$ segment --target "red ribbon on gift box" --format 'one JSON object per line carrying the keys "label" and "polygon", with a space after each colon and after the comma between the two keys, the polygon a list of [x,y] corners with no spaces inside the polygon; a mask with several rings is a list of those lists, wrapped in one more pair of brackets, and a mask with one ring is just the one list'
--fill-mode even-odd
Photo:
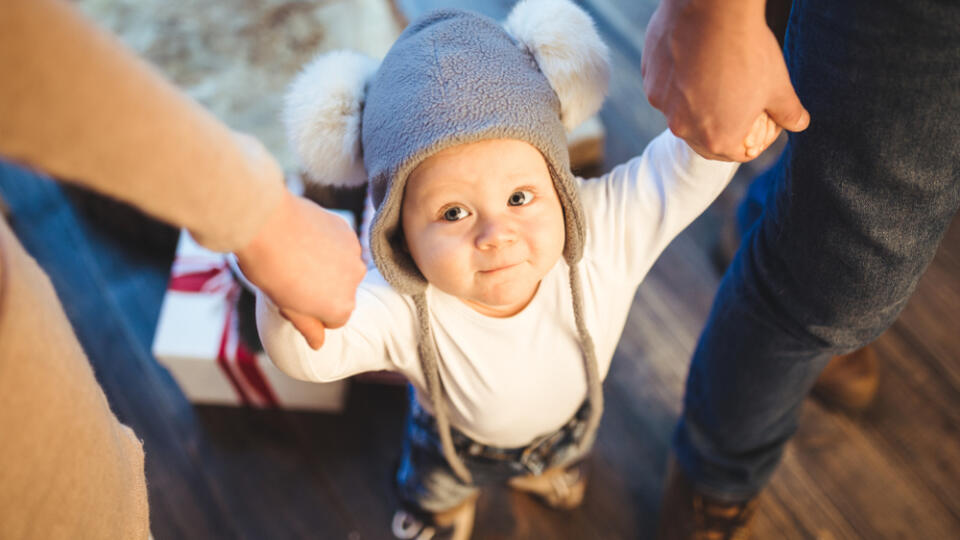
{"label": "red ribbon on gift box", "polygon": [[172,269],[171,279],[168,286],[169,290],[188,293],[221,294],[227,306],[227,315],[221,337],[217,360],[218,364],[243,404],[258,407],[278,407],[279,403],[267,380],[259,368],[256,355],[242,342],[239,335],[236,305],[242,288],[232,274],[225,259],[196,258],[182,257],[175,260]]}

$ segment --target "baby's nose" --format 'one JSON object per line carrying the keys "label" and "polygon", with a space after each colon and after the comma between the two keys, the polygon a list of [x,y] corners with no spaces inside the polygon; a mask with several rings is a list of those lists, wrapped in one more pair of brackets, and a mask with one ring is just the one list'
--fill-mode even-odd
{"label": "baby's nose", "polygon": [[515,226],[511,220],[505,219],[486,219],[481,222],[476,241],[478,249],[487,249],[500,247],[511,244],[516,241],[517,236]]}

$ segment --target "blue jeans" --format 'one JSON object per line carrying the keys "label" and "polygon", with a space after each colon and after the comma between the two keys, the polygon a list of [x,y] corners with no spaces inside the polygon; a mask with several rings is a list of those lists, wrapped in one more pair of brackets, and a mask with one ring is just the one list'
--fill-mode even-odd
{"label": "blue jeans", "polygon": [[473,483],[465,483],[454,473],[443,455],[435,419],[420,406],[410,387],[410,407],[405,428],[401,461],[396,474],[396,489],[401,503],[406,509],[415,513],[436,513],[451,509],[474,495],[482,486],[503,483],[515,476],[538,475],[551,468],[568,466],[586,457],[577,444],[585,429],[590,406],[585,403],[569,422],[556,431],[537,438],[526,447],[514,448],[498,448],[476,442],[455,428],[451,430],[455,449],[472,476]]}
{"label": "blue jeans", "polygon": [[674,451],[679,464],[701,491],[730,500],[747,499],[762,490],[779,461],[784,445],[795,431],[800,404],[831,355],[850,351],[872,341],[895,320],[910,296],[958,208],[960,197],[960,5],[950,1],[794,0],[784,49],[793,84],[813,120],[806,131],[792,135],[778,163],[754,183],[738,216],[745,231],[740,249],[724,277],[694,355],[687,382],[683,415],[674,435]]}

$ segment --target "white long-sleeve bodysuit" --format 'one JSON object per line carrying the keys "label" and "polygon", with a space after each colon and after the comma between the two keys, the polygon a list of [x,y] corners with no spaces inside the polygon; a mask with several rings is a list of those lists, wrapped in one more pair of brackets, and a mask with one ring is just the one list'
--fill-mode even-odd
{"label": "white long-sleeve bodysuit", "polygon": [[[586,379],[574,318],[567,263],[561,258],[543,279],[532,301],[520,313],[504,319],[481,315],[456,298],[428,285],[426,296],[440,360],[439,369],[452,425],[481,443],[502,447],[519,447],[567,422],[587,396]],[[638,285],[668,243],[714,200],[734,174],[737,164],[705,160],[667,131],[652,141],[643,154],[597,179],[577,180],[588,226],[582,268],[586,325],[594,341],[601,379],[605,377]],[[358,289],[355,309],[346,327],[326,331],[326,341],[319,351],[312,350],[304,339],[262,294],[258,300],[258,329],[269,357],[287,374],[307,381],[331,381],[374,369],[402,372],[416,388],[419,402],[430,411],[418,354],[416,313],[412,299],[395,292],[373,268]]]}

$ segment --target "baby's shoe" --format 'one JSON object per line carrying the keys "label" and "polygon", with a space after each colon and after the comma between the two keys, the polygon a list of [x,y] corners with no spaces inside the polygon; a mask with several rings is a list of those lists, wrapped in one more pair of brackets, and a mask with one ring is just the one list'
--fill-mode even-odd
{"label": "baby's shoe", "polygon": [[582,502],[584,497],[586,484],[586,474],[583,462],[563,468],[559,467],[549,469],[541,474],[516,477],[509,480],[509,487],[536,495],[551,507],[564,510],[568,510],[578,507]]}
{"label": "baby's shoe", "polygon": [[395,538],[406,540],[468,540],[471,535],[475,516],[477,496],[474,496],[452,509],[436,514],[421,514],[401,509],[394,514],[391,528]]}

